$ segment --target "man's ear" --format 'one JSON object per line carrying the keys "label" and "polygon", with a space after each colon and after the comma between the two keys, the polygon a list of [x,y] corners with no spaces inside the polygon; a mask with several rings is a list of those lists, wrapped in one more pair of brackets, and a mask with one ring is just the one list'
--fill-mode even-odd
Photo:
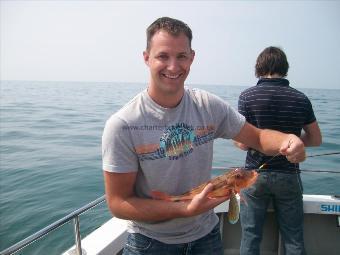
{"label": "man's ear", "polygon": [[143,56],[145,64],[149,66],[149,53],[147,51],[143,51]]}
{"label": "man's ear", "polygon": [[191,62],[193,62],[195,55],[195,51],[193,50],[191,50],[191,58],[192,58]]}

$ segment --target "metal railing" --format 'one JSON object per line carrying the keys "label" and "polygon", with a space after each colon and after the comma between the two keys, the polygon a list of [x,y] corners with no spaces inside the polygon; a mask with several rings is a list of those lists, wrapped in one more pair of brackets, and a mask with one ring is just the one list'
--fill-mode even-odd
{"label": "metal railing", "polygon": [[52,231],[62,226],[67,223],[73,219],[74,221],[75,243],[76,250],[75,251],[77,255],[82,255],[81,243],[79,223],[79,216],[83,213],[94,207],[95,207],[105,201],[105,195],[104,195],[91,202],[62,218],[56,221],[50,225],[44,228],[19,242],[8,248],[0,252],[0,255],[9,255],[14,254],[34,242],[48,234]]}

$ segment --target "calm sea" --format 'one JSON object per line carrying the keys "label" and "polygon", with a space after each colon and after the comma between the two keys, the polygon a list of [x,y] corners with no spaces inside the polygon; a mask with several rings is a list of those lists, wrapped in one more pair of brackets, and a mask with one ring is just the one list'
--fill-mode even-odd
{"label": "calm sea", "polygon": [[[104,194],[101,164],[101,136],[105,121],[114,112],[146,86],[142,84],[107,83],[43,82],[27,82],[7,81],[1,83],[0,140],[0,251],[28,236]],[[301,89],[311,100],[323,134],[323,145],[318,148],[307,148],[307,154],[314,154],[340,150],[340,90]],[[74,244],[73,223],[65,225],[23,250],[19,254],[59,254]],[[305,194],[340,194],[340,174],[328,173],[302,172]],[[214,165],[227,167],[232,166],[243,166],[245,153],[235,148],[230,141],[217,140],[214,153]],[[81,233],[83,237],[110,218],[110,214],[104,204],[80,216]],[[334,155],[307,159],[300,167],[306,170],[328,170],[340,172],[340,156]],[[193,87],[203,88],[218,95],[237,108],[237,97],[245,87],[198,85]]]}

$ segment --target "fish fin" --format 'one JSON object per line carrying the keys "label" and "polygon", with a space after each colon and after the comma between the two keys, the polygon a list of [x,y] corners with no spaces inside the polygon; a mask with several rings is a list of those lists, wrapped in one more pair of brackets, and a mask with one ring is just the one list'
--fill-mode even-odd
{"label": "fish fin", "polygon": [[239,207],[237,199],[234,192],[233,194],[232,192],[229,203],[229,207],[227,215],[229,223],[234,224],[239,220]]}
{"label": "fish fin", "polygon": [[151,190],[151,195],[153,199],[162,200],[169,201],[173,201],[170,195],[167,194],[163,192],[154,190],[152,192]]}

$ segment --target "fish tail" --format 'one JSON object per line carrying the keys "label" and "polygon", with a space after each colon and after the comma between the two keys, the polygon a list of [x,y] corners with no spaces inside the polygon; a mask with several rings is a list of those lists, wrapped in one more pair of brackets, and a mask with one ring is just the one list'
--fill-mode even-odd
{"label": "fish tail", "polygon": [[153,199],[163,200],[168,201],[175,201],[171,196],[163,192],[154,190],[155,191],[151,191],[151,195]]}

